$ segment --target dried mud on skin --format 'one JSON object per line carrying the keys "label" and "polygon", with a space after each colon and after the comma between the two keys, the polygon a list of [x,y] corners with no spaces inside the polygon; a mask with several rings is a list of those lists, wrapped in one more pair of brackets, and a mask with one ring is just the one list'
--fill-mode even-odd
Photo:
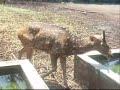
{"label": "dried mud on skin", "polygon": [[[43,4],[35,6],[33,4],[32,6],[28,5],[15,5],[15,7],[29,8],[31,9],[39,12],[44,10],[48,10],[49,12],[53,12],[53,13],[65,16],[69,19],[77,24],[75,28],[74,25],[72,28],[76,30],[70,32],[77,35],[83,37],[93,34],[101,34],[102,30],[106,30],[107,41],[113,49],[114,48],[120,48],[120,40],[119,42],[120,36],[119,25],[118,20],[114,20],[114,21],[110,19],[106,16],[104,14],[96,13],[89,13],[82,9],[83,10],[77,10],[68,5],[68,6],[65,4],[55,4],[43,3]],[[16,30],[17,28],[12,27],[11,23],[10,26],[5,25],[3,25],[7,27],[1,29],[0,32],[0,61],[3,61],[12,59],[12,57],[11,53],[15,54],[17,57],[17,51],[22,48],[22,46],[16,35]],[[44,52],[37,50],[36,49],[33,56],[34,66],[40,75],[47,72],[51,69],[51,64],[49,55]],[[57,70],[54,74],[54,79],[51,74],[44,79],[45,81],[51,89],[62,89],[64,88],[63,81],[61,66],[59,60],[58,61],[58,66]],[[83,87],[75,83],[74,76],[74,58],[73,56],[69,56],[67,59],[67,63],[66,68],[67,66],[67,73],[66,73],[68,80],[67,78],[68,84],[70,89],[80,89]],[[11,31],[9,31],[10,28],[15,28]],[[3,33],[3,30],[7,30],[5,31]],[[2,24],[1,26],[3,26]]]}

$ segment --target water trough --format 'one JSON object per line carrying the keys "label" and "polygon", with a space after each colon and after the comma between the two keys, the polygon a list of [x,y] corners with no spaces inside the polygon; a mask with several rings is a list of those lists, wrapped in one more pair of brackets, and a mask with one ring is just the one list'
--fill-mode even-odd
{"label": "water trough", "polygon": [[26,60],[22,60],[8,61],[4,61],[0,62],[0,90],[3,89],[49,89],[48,87],[43,80],[39,75],[33,66],[29,61],[30,60],[24,59]]}
{"label": "water trough", "polygon": [[87,53],[79,55],[77,55],[75,56],[74,69],[74,77],[77,83],[79,83],[81,85],[85,86],[85,88],[94,89],[120,89],[120,49],[114,49],[112,50],[113,56],[112,61],[111,59],[108,65],[107,60],[103,55],[102,56],[99,52],[95,51],[91,51]]}

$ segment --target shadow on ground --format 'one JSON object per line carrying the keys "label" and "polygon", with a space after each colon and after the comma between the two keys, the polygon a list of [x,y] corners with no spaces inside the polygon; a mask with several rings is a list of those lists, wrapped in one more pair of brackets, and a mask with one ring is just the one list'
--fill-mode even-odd
{"label": "shadow on ground", "polygon": [[50,80],[46,79],[45,82],[48,86],[50,89],[50,90],[61,89],[61,90],[66,88],[64,88],[64,87],[59,84],[58,84],[56,80]]}

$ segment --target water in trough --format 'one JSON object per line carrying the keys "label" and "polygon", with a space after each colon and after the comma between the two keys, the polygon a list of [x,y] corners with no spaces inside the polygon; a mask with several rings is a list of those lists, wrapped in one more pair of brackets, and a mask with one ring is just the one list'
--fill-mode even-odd
{"label": "water in trough", "polygon": [[108,59],[104,56],[102,55],[90,55],[91,58],[106,66],[114,72],[118,74],[120,74],[120,53],[113,53],[113,57],[109,60],[106,60]]}

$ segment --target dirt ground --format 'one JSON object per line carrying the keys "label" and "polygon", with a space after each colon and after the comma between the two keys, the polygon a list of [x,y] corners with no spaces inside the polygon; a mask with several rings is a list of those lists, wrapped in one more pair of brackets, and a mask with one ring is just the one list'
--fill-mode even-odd
{"label": "dirt ground", "polygon": [[[63,15],[72,20],[75,22],[81,23],[81,20],[85,21],[83,23],[82,21],[84,28],[82,26],[78,26],[75,31],[73,33],[77,32],[77,35],[86,36],[92,34],[101,34],[104,29],[106,31],[106,35],[107,41],[109,44],[111,48],[120,48],[120,34],[119,27],[120,29],[119,22],[119,14],[120,16],[119,9],[119,5],[95,5],[89,4],[91,5],[83,4],[75,4],[71,3],[53,4],[43,3],[41,6],[41,7],[46,9],[57,14]],[[83,86],[79,85],[75,82],[74,77],[74,63],[72,55],[71,57],[68,57],[67,62],[67,73],[69,88],[72,89],[81,89],[85,87]],[[58,88],[60,89],[64,88],[61,68],[60,69],[60,65],[58,62],[58,68],[56,73],[55,74],[55,78],[54,78],[50,76],[44,79],[51,89],[55,88],[54,89]],[[47,56],[45,55],[44,57],[44,52],[42,56],[42,57],[47,60]],[[42,69],[37,70],[40,72],[44,73],[44,69],[43,70],[43,72],[38,70],[42,70]],[[49,70],[49,66],[47,68],[46,70]],[[38,64],[34,66],[37,67]],[[43,66],[42,68],[46,68],[42,65]],[[45,61],[48,62],[49,64],[49,61]],[[39,10],[38,8],[37,10]]]}
{"label": "dirt ground", "polygon": [[[106,32],[106,38],[111,48],[120,48],[120,22],[119,24],[120,16],[120,12],[119,14],[120,9],[120,5],[105,5],[83,4],[65,3],[42,3],[38,5],[29,6],[29,5],[24,6],[24,8],[28,7],[36,11],[40,12],[40,10],[45,9],[56,14],[61,15],[66,17],[70,20],[75,22],[78,24],[77,27],[74,27],[75,30],[72,33],[76,34],[83,37],[94,34],[101,34],[104,29]],[[50,63],[50,59],[49,55],[45,53],[40,51],[36,51],[34,54],[33,61],[34,59],[34,65],[40,75],[47,72],[51,69]],[[50,75],[44,79],[48,86],[52,89],[64,89],[62,74],[62,72],[59,61],[58,62],[58,68],[55,74],[54,78]],[[81,89],[84,87],[82,86],[77,84],[74,79],[74,58],[73,56],[69,56],[67,59],[67,74],[68,80],[67,78],[68,84],[70,89]],[[21,6],[22,5],[18,6],[21,7]]]}
{"label": "dirt ground", "polygon": [[[102,30],[105,30],[106,32],[107,40],[108,38],[108,43],[110,43],[111,48],[119,48],[120,46],[120,40],[119,42],[120,36],[120,30],[119,32],[120,26],[120,21],[119,23],[120,17],[120,5],[103,5],[87,4],[82,4],[66,3],[68,4],[63,4],[59,6],[60,5],[55,5],[58,7],[56,8],[55,6],[55,11],[53,12],[58,13],[66,15],[75,21],[75,22],[79,22],[79,20],[83,19],[85,24],[86,28],[83,29],[83,31],[85,31],[90,34],[93,32],[97,34],[100,34]],[[52,10],[54,10],[53,8]]]}

